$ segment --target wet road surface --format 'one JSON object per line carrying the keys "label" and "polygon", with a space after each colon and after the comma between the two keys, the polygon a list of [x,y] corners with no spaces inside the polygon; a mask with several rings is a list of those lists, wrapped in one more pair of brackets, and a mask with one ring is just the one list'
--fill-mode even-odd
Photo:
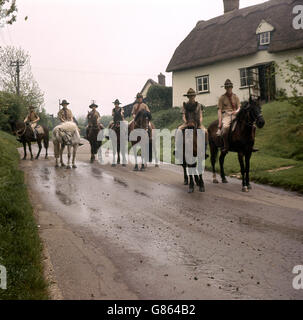
{"label": "wet road surface", "polygon": [[182,172],[180,167],[163,165],[159,168],[149,167],[146,172],[132,172],[132,166],[112,168],[108,165],[90,164],[86,145],[79,149],[76,170],[54,169],[54,159],[33,161],[22,161],[21,166],[25,173],[40,230],[40,234],[49,253],[52,266],[52,272],[64,299],[303,299],[303,290],[293,290],[292,282],[295,275],[291,273],[295,265],[303,265],[303,196],[273,188],[254,184],[251,193],[242,193],[240,180],[229,179],[229,184],[213,185],[210,173],[205,173],[206,193],[187,194],[187,187],[182,185]]}

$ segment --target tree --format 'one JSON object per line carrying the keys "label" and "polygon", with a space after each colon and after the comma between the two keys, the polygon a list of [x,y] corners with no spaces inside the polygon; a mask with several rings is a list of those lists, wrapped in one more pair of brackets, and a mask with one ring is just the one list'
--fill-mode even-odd
{"label": "tree", "polygon": [[172,108],[172,88],[158,85],[154,85],[149,88],[149,89],[147,93],[147,102],[149,106],[151,111],[158,111],[160,110]]}
{"label": "tree", "polygon": [[20,88],[19,87],[20,94],[24,99],[25,102],[39,108],[43,105],[44,99],[43,93],[41,91],[38,84],[35,80],[32,73],[31,69],[30,60],[30,55],[21,48],[17,48],[12,46],[0,47],[0,85],[2,90],[10,93],[14,93],[18,92],[18,78],[16,70],[16,67],[12,66],[12,63],[18,61],[23,64],[20,74],[19,80]]}
{"label": "tree", "polygon": [[13,24],[16,20],[16,15],[17,9],[16,4],[16,0],[0,0],[0,24]]}
{"label": "tree", "polygon": [[299,56],[295,58],[294,62],[289,61],[291,60],[286,60],[283,64],[285,69],[279,68],[280,72],[284,78],[286,82],[290,85],[292,92],[292,96],[288,97],[288,101],[294,106],[296,107],[298,112],[302,114],[303,112],[303,56]]}

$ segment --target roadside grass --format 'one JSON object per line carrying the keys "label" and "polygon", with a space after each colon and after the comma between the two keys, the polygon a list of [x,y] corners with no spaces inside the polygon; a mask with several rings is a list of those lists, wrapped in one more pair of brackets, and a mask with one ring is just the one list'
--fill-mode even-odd
{"label": "roadside grass", "polygon": [[[295,116],[295,109],[287,102],[274,101],[274,102],[263,105],[262,109],[264,118],[266,122],[265,127],[261,129],[257,129],[255,146],[261,150],[252,155],[251,164],[251,178],[253,181],[286,188],[295,191],[303,192],[303,137],[299,135],[297,128],[303,125],[303,120]],[[153,114],[153,120],[157,128],[167,128],[171,130],[176,129],[182,122],[182,117],[178,108],[174,108],[169,110],[163,110]],[[240,170],[237,154],[233,153],[229,153],[225,160],[225,171],[227,175],[240,175]],[[203,123],[206,128],[217,118],[217,107],[207,107],[203,115]],[[206,170],[211,170],[210,158],[205,163]],[[270,172],[268,171],[276,169],[290,167],[289,169]],[[217,163],[216,168],[219,173],[219,164]],[[163,159],[163,150],[161,150],[161,159]],[[174,162],[173,154],[172,158]]]}
{"label": "roadside grass", "polygon": [[37,226],[33,215],[33,211],[28,197],[27,188],[24,182],[24,173],[18,169],[19,159],[19,155],[16,149],[19,145],[14,137],[4,132],[0,131],[0,264],[4,266],[7,270],[7,290],[0,289],[0,300],[48,299],[47,284],[43,276],[43,269],[41,261],[42,255],[42,246],[38,234]]}

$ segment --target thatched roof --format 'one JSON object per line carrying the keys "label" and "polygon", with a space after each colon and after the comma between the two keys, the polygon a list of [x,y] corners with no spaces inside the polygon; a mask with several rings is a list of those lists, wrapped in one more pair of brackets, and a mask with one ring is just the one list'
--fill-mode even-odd
{"label": "thatched roof", "polygon": [[265,3],[233,11],[207,21],[199,21],[196,26],[183,42],[179,46],[176,50],[166,70],[168,72],[193,68],[206,65],[225,60],[253,54],[259,51],[256,30],[262,19],[272,25],[275,29],[272,34],[271,42],[267,50],[272,53],[299,48],[303,48],[303,34],[302,29],[296,30],[292,27],[292,22],[295,16],[292,12],[295,5],[302,4],[302,0],[272,0]]}

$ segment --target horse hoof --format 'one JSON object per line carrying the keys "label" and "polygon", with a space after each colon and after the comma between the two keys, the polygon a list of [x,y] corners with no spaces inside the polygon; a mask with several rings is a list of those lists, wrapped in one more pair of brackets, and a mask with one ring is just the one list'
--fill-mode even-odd
{"label": "horse hoof", "polygon": [[138,168],[139,167],[136,167],[132,170],[135,171],[139,171]]}
{"label": "horse hoof", "polygon": [[154,166],[157,168],[159,168],[159,165],[157,164]]}
{"label": "horse hoof", "polygon": [[72,168],[75,169],[78,167],[75,165],[73,165]]}
{"label": "horse hoof", "polygon": [[223,178],[225,179],[222,179],[222,183],[227,184],[228,183],[227,179]]}
{"label": "horse hoof", "polygon": [[116,164],[113,164],[110,166],[115,167],[116,167]]}
{"label": "horse hoof", "polygon": [[199,187],[199,192],[205,192],[205,187],[203,186],[201,187]]}
{"label": "horse hoof", "polygon": [[56,163],[55,168],[59,168],[59,165],[57,164]]}
{"label": "horse hoof", "polygon": [[22,158],[23,161],[27,160],[25,159],[27,158]]}
{"label": "horse hoof", "polygon": [[249,187],[246,186],[242,187],[242,192],[249,192],[248,188]]}
{"label": "horse hoof", "polygon": [[31,161],[34,161],[34,158],[31,158]]}
{"label": "horse hoof", "polygon": [[61,164],[61,167],[64,168],[67,166],[65,164]]}
{"label": "horse hoof", "polygon": [[36,157],[35,160],[38,160],[40,158]]}
{"label": "horse hoof", "polygon": [[71,169],[71,166],[67,165],[66,168],[66,169],[70,170],[68,169]]}
{"label": "horse hoof", "polygon": [[213,183],[216,184],[220,183],[219,182],[217,179],[213,179]]}
{"label": "horse hoof", "polygon": [[190,187],[188,191],[188,193],[193,193],[194,192],[194,188],[192,187]]}
{"label": "horse hoof", "polygon": [[145,171],[145,167],[141,167],[140,170],[141,171]]}
{"label": "horse hoof", "polygon": [[122,164],[122,167],[126,167],[126,164]]}
{"label": "horse hoof", "polygon": [[250,184],[247,186],[248,190],[252,190],[252,186]]}

